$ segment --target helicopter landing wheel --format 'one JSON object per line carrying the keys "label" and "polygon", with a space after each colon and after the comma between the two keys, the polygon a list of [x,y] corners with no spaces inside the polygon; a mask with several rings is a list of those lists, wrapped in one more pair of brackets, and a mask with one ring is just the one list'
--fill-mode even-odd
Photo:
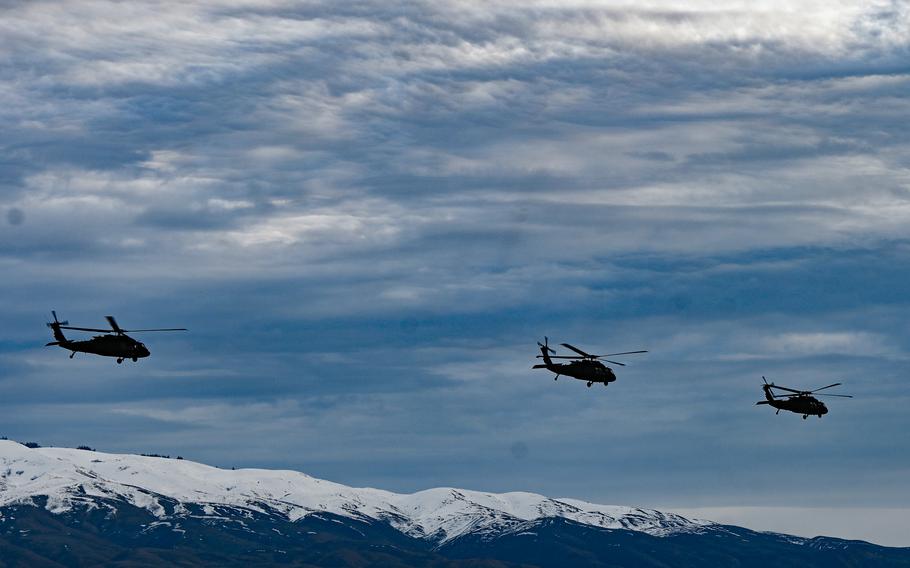
{"label": "helicopter landing wheel", "polygon": [[69,357],[71,359],[73,359],[76,353],[74,350],[74,353],[73,351]]}
{"label": "helicopter landing wheel", "polygon": [[122,364],[123,360],[123,358],[118,358],[117,361],[118,364]]}
{"label": "helicopter landing wheel", "polygon": [[603,383],[604,387],[606,387],[610,384],[607,382],[605,382]]}
{"label": "helicopter landing wheel", "polygon": [[803,415],[803,418],[804,420],[808,418],[806,417],[809,415]]}
{"label": "helicopter landing wheel", "polygon": [[592,382],[588,382],[587,385],[588,389],[589,388],[591,387],[593,383]]}
{"label": "helicopter landing wheel", "polygon": [[139,361],[138,360],[138,358],[136,357],[132,357],[132,361],[135,362]]}

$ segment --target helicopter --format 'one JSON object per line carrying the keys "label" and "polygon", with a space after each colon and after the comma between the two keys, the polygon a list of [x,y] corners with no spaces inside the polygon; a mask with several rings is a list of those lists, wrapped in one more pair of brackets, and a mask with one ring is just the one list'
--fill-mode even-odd
{"label": "helicopter", "polygon": [[[810,391],[802,391],[775,385],[773,382],[769,384],[763,375],[763,383],[762,388],[765,394],[766,400],[757,402],[756,405],[769,405],[777,409],[777,415],[782,409],[799,414],[803,414],[803,420],[810,415],[817,415],[819,419],[828,412],[827,406],[812,395],[822,390],[841,385],[843,383],[835,383]],[[817,396],[828,396],[848,398],[852,398],[851,395],[821,393]],[[777,389],[789,392],[793,394],[775,395],[772,389]]]}
{"label": "helicopter", "polygon": [[[626,364],[602,358],[606,357],[631,354],[647,353],[647,351],[633,351],[600,355],[589,354],[567,343],[562,343],[561,345],[577,353],[577,356],[557,356],[555,351],[548,346],[548,340],[546,336],[544,343],[537,342],[542,354],[536,356],[544,360],[544,364],[533,365],[533,369],[544,368],[557,374],[553,379],[556,380],[562,375],[586,381],[589,388],[595,383],[603,383],[605,387],[611,382],[615,381],[616,377],[612,370],[600,361],[602,359],[607,362],[622,366]],[[554,363],[552,359],[570,359],[574,361],[566,363]]]}
{"label": "helicopter", "polygon": [[[81,352],[117,358],[117,363],[121,364],[123,360],[128,358],[135,362],[150,355],[148,348],[141,342],[127,335],[127,333],[157,331],[186,331],[186,328],[146,329],[126,330],[120,328],[113,316],[105,316],[110,326],[110,330],[102,329],[75,327],[70,326],[68,321],[58,321],[56,312],[52,310],[54,321],[46,324],[53,332],[55,341],[47,343],[46,346],[58,346],[72,352],[69,357],[73,358],[77,352]],[[61,329],[101,332],[106,334],[93,337],[88,340],[75,341],[67,339],[62,333]]]}

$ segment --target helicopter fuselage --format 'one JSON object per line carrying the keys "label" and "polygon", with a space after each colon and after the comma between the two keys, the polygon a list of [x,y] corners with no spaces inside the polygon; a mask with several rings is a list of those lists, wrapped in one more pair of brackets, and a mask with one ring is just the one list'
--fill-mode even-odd
{"label": "helicopter fuselage", "polygon": [[611,368],[598,361],[582,360],[559,364],[550,364],[545,367],[558,375],[567,376],[588,382],[601,383],[607,384],[616,381],[616,377]]}
{"label": "helicopter fuselage", "polygon": [[601,383],[605,385],[615,381],[616,377],[611,368],[608,367],[599,361],[591,359],[582,359],[565,363],[555,363],[549,355],[547,347],[541,346],[541,357],[545,363],[541,365],[535,365],[534,368],[544,368],[556,374],[556,379],[560,376],[566,376],[588,382],[588,386],[594,383]]}
{"label": "helicopter fuselage", "polygon": [[815,415],[819,417],[829,412],[824,403],[811,396],[799,396],[795,397],[776,399],[769,401],[761,401],[779,410],[784,410],[804,415]]}
{"label": "helicopter fuselage", "polygon": [[150,352],[144,344],[124,334],[109,334],[96,336],[88,340],[74,341],[70,340],[54,342],[59,346],[74,353],[80,352],[122,359],[131,359],[135,360],[149,356]]}

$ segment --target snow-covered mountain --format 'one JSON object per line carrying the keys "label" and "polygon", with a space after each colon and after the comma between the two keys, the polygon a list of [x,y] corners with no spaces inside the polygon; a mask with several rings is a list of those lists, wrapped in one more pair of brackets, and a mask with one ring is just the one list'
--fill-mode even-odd
{"label": "snow-covered mountain", "polygon": [[672,566],[711,566],[825,568],[832,566],[910,567],[910,549],[886,548],[862,542],[820,537],[810,539],[755,531],[636,508],[598,505],[571,499],[554,499],[530,493],[497,494],[446,488],[403,494],[367,488],[353,488],[294,472],[256,469],[226,470],[184,460],[115,454],[64,448],[28,448],[12,441],[0,441],[0,568],[16,566],[42,567],[119,565],[245,568],[276,565],[353,567],[380,566],[407,568],[562,568],[567,565],[594,568],[654,568]]}
{"label": "snow-covered mountain", "polygon": [[522,530],[528,523],[547,518],[561,518],[598,528],[631,530],[657,536],[685,533],[699,533],[715,525],[711,522],[690,520],[678,515],[631,507],[598,505],[573,499],[554,499],[531,493],[516,492],[499,494],[448,488],[437,488],[406,495],[370,488],[354,488],[291,471],[256,469],[225,470],[185,460],[106,453],[66,448],[29,448],[12,441],[0,441],[0,507],[36,503],[38,498],[51,513],[64,513],[80,508],[107,508],[116,513],[117,503],[125,503],[146,510],[164,522],[185,516],[222,518],[226,509],[284,516],[290,523],[319,512],[357,519],[386,522],[409,537],[427,540],[439,545],[466,535],[495,536]]}

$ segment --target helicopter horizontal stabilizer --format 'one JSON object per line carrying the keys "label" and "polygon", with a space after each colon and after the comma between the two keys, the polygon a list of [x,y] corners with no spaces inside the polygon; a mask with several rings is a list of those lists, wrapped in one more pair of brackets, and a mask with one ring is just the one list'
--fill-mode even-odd
{"label": "helicopter horizontal stabilizer", "polygon": [[546,365],[540,364],[532,366],[532,369],[546,368],[548,366]]}
{"label": "helicopter horizontal stabilizer", "polygon": [[765,405],[770,404],[770,402],[766,400],[767,401],[762,401],[756,402],[756,405]]}
{"label": "helicopter horizontal stabilizer", "polygon": [[60,345],[60,342],[56,341],[54,342],[52,342],[46,343],[45,347],[46,346],[55,346]]}

